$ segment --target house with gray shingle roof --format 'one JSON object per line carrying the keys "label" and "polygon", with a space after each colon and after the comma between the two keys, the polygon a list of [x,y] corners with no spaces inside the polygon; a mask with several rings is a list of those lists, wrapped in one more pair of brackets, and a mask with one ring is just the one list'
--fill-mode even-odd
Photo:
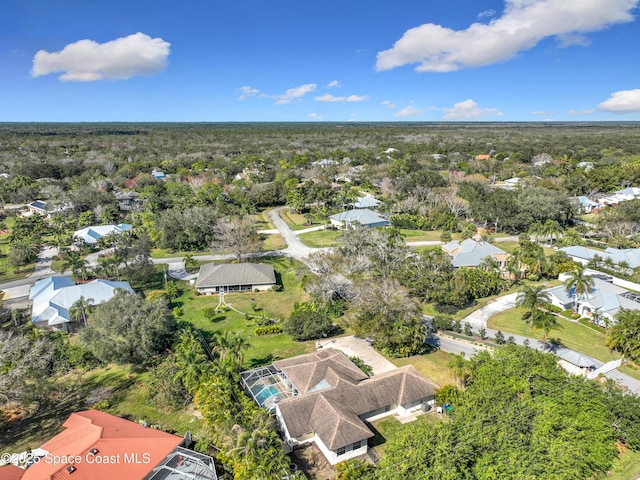
{"label": "house with gray shingle roof", "polygon": [[508,253],[489,243],[482,241],[476,241],[472,239],[467,239],[461,242],[452,241],[442,246],[443,250],[452,257],[452,263],[454,267],[478,267],[488,256],[497,261],[500,269],[504,268],[509,257]]}
{"label": "house with gray shingle roof", "polygon": [[619,249],[608,247],[603,251],[581,246],[568,246],[559,249],[563,251],[575,261],[585,265],[587,264],[597,256],[603,261],[610,259],[613,263],[618,264],[625,261],[629,268],[634,269],[640,267],[640,248],[630,249]]}
{"label": "house with gray shingle roof", "polygon": [[[366,423],[389,415],[406,416],[421,409],[423,404],[434,404],[437,386],[409,365],[369,378],[341,352],[331,348],[274,362],[267,371],[264,367],[241,373],[245,388],[259,404],[273,410],[287,445],[293,448],[313,441],[332,465],[365,454],[368,448],[367,440],[375,435]],[[252,379],[250,385],[245,379]]]}
{"label": "house with gray shingle roof", "polygon": [[196,288],[200,294],[213,294],[223,292],[235,292],[261,290],[266,290],[274,286],[276,283],[275,271],[271,265],[263,264],[246,263],[232,264],[221,264],[209,263],[201,266],[196,283]]}
{"label": "house with gray shingle roof", "polygon": [[388,218],[382,216],[377,213],[365,208],[356,208],[358,209],[349,210],[329,216],[331,224],[341,228],[351,228],[358,225],[371,228],[378,227],[389,226],[390,222]]}

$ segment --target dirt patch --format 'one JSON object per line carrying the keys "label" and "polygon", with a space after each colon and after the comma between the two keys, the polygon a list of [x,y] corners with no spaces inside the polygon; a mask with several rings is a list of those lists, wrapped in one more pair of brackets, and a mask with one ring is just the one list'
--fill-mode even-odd
{"label": "dirt patch", "polygon": [[334,467],[328,462],[326,458],[313,442],[302,447],[294,449],[291,455],[292,462],[296,464],[310,479],[323,480],[331,480],[335,478],[336,472]]}

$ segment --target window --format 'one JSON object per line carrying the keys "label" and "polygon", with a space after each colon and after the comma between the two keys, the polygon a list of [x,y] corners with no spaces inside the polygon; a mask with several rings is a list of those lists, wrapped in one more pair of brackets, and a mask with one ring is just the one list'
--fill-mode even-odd
{"label": "window", "polygon": [[354,443],[352,449],[355,450],[359,449],[361,447],[362,443],[362,441],[358,441]]}
{"label": "window", "polygon": [[344,455],[346,451],[346,447],[341,447],[336,450],[337,456],[339,456]]}

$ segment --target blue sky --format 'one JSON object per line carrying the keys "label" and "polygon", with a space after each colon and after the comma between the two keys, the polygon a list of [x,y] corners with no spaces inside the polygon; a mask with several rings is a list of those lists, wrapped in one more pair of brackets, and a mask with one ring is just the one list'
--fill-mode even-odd
{"label": "blue sky", "polygon": [[640,120],[640,64],[638,60],[640,0],[474,0],[370,2],[361,0],[312,2],[290,0],[222,2],[186,0],[23,0],[6,2],[0,20],[0,121],[477,121],[571,121]]}

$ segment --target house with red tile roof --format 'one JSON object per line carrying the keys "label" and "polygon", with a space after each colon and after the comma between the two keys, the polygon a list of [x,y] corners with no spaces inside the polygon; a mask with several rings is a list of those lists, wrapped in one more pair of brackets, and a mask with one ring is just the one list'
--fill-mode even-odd
{"label": "house with red tile roof", "polygon": [[15,480],[151,480],[170,478],[195,478],[209,480],[217,480],[213,461],[210,457],[183,448],[184,438],[145,426],[96,410],[74,412],[63,424],[64,430],[33,452],[33,460],[27,465],[9,465],[0,467],[0,478]]}

